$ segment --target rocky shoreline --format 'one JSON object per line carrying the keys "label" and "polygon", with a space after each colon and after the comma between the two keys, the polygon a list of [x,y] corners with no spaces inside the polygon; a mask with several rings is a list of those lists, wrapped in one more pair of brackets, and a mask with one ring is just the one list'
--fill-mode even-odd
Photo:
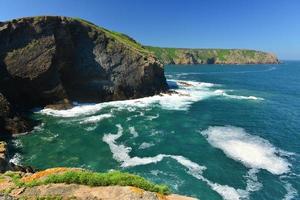
{"label": "rocky shoreline", "polygon": [[17,19],[0,24],[0,137],[3,133],[14,134],[30,131],[35,124],[26,117],[31,108],[40,107],[49,107],[59,109],[71,108],[73,101],[82,102],[100,102],[129,99],[138,98],[157,94],[168,89],[162,64],[148,51],[137,42],[125,35],[104,29],[84,20],[65,17],[43,16]]}

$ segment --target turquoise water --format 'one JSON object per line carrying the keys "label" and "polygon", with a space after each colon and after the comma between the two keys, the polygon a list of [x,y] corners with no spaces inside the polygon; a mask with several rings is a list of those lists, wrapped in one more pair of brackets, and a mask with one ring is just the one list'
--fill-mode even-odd
{"label": "turquoise water", "polygon": [[30,134],[18,137],[13,143],[18,149],[12,161],[34,166],[40,169],[59,166],[83,167],[96,171],[105,171],[114,169],[132,172],[145,177],[155,182],[168,184],[173,192],[200,198],[204,200],[225,199],[278,200],[299,199],[300,181],[300,62],[287,62],[279,65],[224,65],[166,66],[165,73],[170,86],[176,93],[163,95],[135,100],[88,105],[80,104],[71,110],[57,111],[45,109],[35,113],[33,117],[42,123]]}

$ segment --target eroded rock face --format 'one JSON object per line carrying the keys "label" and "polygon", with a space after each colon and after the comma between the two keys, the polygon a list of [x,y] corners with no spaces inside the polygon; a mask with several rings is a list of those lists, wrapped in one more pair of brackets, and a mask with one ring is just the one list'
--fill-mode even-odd
{"label": "eroded rock face", "polygon": [[33,123],[30,123],[27,119],[23,117],[12,109],[11,105],[4,96],[0,93],[0,133],[0,139],[3,139],[1,136],[4,136],[1,133],[6,132],[13,134],[22,133],[23,133],[32,128],[33,127]]}
{"label": "eroded rock face", "polygon": [[[15,110],[32,107],[53,105],[56,107],[61,108],[73,101],[86,102],[99,102],[143,97],[156,94],[166,90],[167,86],[162,66],[158,60],[145,50],[137,48],[138,44],[112,32],[84,21],[61,17],[38,17],[34,18],[26,18],[0,23],[0,93],[13,106]],[[2,115],[6,115],[5,104],[0,105],[0,128],[4,124]]]}
{"label": "eroded rock face", "polygon": [[0,141],[0,173],[2,173],[7,170],[8,162],[8,156],[7,143],[3,141]]}

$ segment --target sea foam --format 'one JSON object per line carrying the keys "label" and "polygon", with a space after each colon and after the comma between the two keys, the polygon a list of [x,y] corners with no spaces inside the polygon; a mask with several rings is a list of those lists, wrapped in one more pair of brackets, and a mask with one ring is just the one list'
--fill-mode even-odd
{"label": "sea foam", "polygon": [[[43,114],[55,116],[60,117],[75,117],[95,114],[104,108],[108,107],[113,109],[122,110],[128,110],[128,112],[132,112],[136,111],[136,108],[140,108],[147,109],[151,106],[159,106],[163,109],[168,110],[188,110],[194,102],[200,101],[209,98],[218,96],[222,96],[228,98],[243,100],[264,100],[258,97],[252,96],[241,96],[230,94],[228,94],[223,90],[213,88],[219,86],[212,83],[199,82],[191,81],[173,80],[169,80],[168,83],[171,88],[170,93],[163,93],[149,97],[146,97],[138,99],[119,101],[106,102],[97,104],[85,104],[81,105],[79,104],[72,108],[67,110],[55,110],[47,108],[40,111],[39,112]],[[149,120],[156,118],[156,116],[153,118],[149,117]]]}
{"label": "sea foam", "polygon": [[80,124],[95,123],[99,122],[105,119],[110,118],[114,115],[111,114],[103,114],[99,115],[88,117],[81,121],[80,120]]}
{"label": "sea foam", "polygon": [[226,91],[219,89],[214,91],[216,95],[221,96],[222,96],[233,99],[244,100],[264,100],[263,98],[254,96],[247,96],[235,95],[226,93]]}
{"label": "sea foam", "polygon": [[286,183],[284,186],[287,192],[283,198],[283,200],[291,200],[296,199],[294,198],[298,196],[298,192],[297,191],[290,183]]}
{"label": "sea foam", "polygon": [[151,147],[155,145],[156,144],[144,142],[139,146],[139,149],[146,149]]}
{"label": "sea foam", "polygon": [[129,153],[133,149],[122,144],[117,144],[116,140],[120,138],[123,134],[123,130],[122,126],[118,123],[118,132],[115,134],[105,134],[103,137],[103,141],[108,144],[110,148],[113,155],[113,158],[121,163],[121,167],[132,167],[140,165],[145,165],[160,162],[165,158],[169,158],[173,159],[186,168],[188,173],[198,179],[206,183],[213,190],[223,197],[223,199],[228,200],[236,200],[245,199],[249,198],[250,192],[256,191],[260,189],[261,185],[258,181],[256,176],[257,170],[251,169],[245,177],[247,180],[247,185],[246,189],[236,189],[230,186],[226,185],[222,185],[211,181],[203,176],[203,172],[207,168],[198,164],[181,155],[177,155],[159,154],[155,156],[151,157],[130,157]]}
{"label": "sea foam", "polygon": [[139,165],[144,165],[158,162],[165,158],[171,158],[175,160],[179,163],[183,165],[188,166],[192,169],[202,170],[206,169],[206,167],[200,166],[197,164],[190,161],[182,156],[175,155],[159,154],[155,156],[151,157],[130,157],[129,153],[131,152],[132,148],[126,146],[122,144],[117,144],[116,140],[120,138],[122,136],[123,132],[123,127],[119,124],[115,125],[117,126],[118,130],[116,134],[105,134],[102,139],[104,142],[108,144],[113,154],[113,158],[118,161],[120,162],[122,167],[133,167]]}
{"label": "sea foam", "polygon": [[251,135],[247,133],[244,129],[236,127],[230,126],[221,127],[215,126],[217,127],[210,127],[206,130],[201,132],[202,135],[205,136],[209,143],[213,146],[222,150],[228,157],[238,161],[242,163],[247,167],[257,169],[264,169],[272,173],[277,175],[289,172],[290,163],[285,159],[280,156],[280,149],[276,148],[266,140],[260,137]]}
{"label": "sea foam", "polygon": [[134,127],[129,127],[129,131],[133,138],[134,138],[138,137],[138,133],[135,129]]}

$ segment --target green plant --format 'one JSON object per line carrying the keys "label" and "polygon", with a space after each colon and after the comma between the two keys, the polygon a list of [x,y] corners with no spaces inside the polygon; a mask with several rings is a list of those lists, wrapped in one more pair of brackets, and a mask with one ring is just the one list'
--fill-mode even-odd
{"label": "green plant", "polygon": [[140,188],[148,191],[161,193],[162,194],[169,194],[170,192],[169,188],[164,185],[158,185],[151,182],[139,176],[121,172],[117,171],[105,173],[97,173],[85,171],[71,171],[61,174],[56,174],[50,175],[44,180],[42,184],[57,183],[63,183],[72,184],[70,183],[92,186],[110,186],[114,185],[125,186],[132,186]]}

